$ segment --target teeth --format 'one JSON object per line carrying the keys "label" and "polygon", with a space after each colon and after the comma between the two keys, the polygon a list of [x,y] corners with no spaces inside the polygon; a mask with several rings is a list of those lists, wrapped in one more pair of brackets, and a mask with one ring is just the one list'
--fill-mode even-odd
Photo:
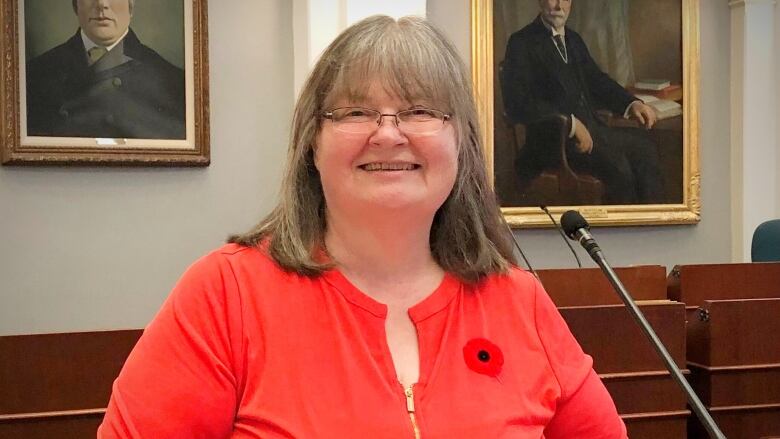
{"label": "teeth", "polygon": [[416,165],[412,164],[392,163],[369,163],[362,166],[365,170],[369,171],[386,170],[414,170]]}

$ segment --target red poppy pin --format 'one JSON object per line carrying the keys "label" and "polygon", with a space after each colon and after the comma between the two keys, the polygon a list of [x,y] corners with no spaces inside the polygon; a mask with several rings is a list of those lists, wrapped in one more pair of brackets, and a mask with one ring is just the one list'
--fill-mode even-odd
{"label": "red poppy pin", "polygon": [[468,341],[463,348],[464,359],[468,367],[475,372],[496,378],[501,371],[504,361],[503,354],[499,347],[487,339],[481,338],[475,338]]}

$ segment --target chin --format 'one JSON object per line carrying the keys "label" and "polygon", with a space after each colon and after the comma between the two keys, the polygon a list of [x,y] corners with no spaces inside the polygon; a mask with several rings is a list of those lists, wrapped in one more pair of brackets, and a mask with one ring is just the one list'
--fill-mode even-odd
{"label": "chin", "polygon": [[392,191],[382,192],[372,194],[364,200],[363,205],[372,210],[384,210],[388,211],[397,210],[403,210],[409,213],[418,213],[422,215],[433,215],[446,200],[447,194],[442,196],[429,194],[408,193]]}
{"label": "chin", "polygon": [[108,46],[117,40],[117,35],[113,32],[110,34],[99,33],[95,33],[92,35],[88,35],[93,42]]}
{"label": "chin", "polygon": [[557,28],[565,26],[566,20],[562,18],[556,17],[557,18],[553,18],[548,21],[552,26]]}

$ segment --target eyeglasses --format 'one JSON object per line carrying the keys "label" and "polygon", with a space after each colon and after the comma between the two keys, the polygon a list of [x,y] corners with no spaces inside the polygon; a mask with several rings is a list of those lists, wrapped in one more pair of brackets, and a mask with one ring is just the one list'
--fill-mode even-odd
{"label": "eyeglasses", "polygon": [[376,110],[357,107],[340,107],[321,114],[323,118],[331,120],[335,129],[342,132],[357,134],[368,134],[376,130],[385,116],[394,117],[397,128],[402,132],[408,134],[432,134],[441,130],[445,122],[450,119],[451,115],[437,110],[425,108],[414,108],[393,114],[385,114]]}

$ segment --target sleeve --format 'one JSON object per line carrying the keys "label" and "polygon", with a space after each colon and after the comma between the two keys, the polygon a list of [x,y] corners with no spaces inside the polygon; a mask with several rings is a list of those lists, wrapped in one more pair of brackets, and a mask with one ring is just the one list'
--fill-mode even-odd
{"label": "sleeve", "polygon": [[623,114],[627,109],[629,104],[637,99],[628,92],[619,84],[606,73],[601,70],[592,58],[586,45],[579,35],[574,34],[573,41],[578,47],[583,59],[581,62],[584,77],[593,98],[600,105],[596,106],[600,108],[605,108],[616,114]]}
{"label": "sleeve", "polygon": [[535,312],[536,328],[547,355],[550,366],[561,388],[560,396],[556,404],[555,414],[545,429],[545,438],[550,439],[581,437],[592,439],[623,439],[627,437],[626,429],[608,392],[592,367],[592,358],[584,353],[550,298],[537,282],[536,291]]}
{"label": "sleeve", "polygon": [[241,309],[237,283],[227,260],[216,253],[197,261],[181,278],[157,315],[145,330],[114,383],[106,414],[97,434],[98,439],[128,438],[209,438],[228,437],[232,429],[238,402],[242,390],[241,371],[242,335]]}

